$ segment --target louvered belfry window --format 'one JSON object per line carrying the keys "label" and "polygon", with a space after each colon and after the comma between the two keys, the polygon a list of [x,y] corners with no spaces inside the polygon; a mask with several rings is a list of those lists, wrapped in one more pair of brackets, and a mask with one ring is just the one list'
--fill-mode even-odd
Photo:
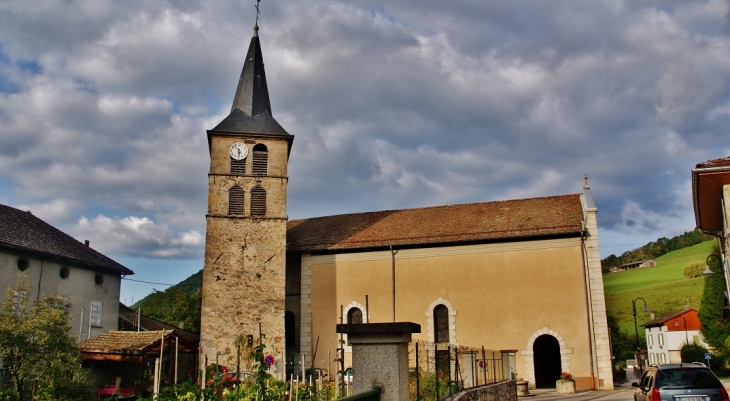
{"label": "louvered belfry window", "polygon": [[236,160],[232,158],[230,158],[230,174],[233,175],[245,175],[246,158],[245,158],[241,160]]}
{"label": "louvered belfry window", "polygon": [[358,308],[351,308],[348,312],[347,316],[347,320],[348,324],[359,324],[363,323],[363,316],[362,311]]}
{"label": "louvered belfry window", "polygon": [[253,149],[252,175],[267,175],[268,169],[268,152],[266,146],[262,144],[257,144]]}
{"label": "louvered belfry window", "polygon": [[265,189],[260,186],[255,186],[251,191],[251,216],[262,216],[266,215],[266,193]]}
{"label": "louvered belfry window", "polygon": [[439,343],[445,342],[449,342],[449,321],[448,308],[444,305],[439,305],[435,307],[433,312],[434,316],[434,342]]}
{"label": "louvered belfry window", "polygon": [[243,214],[244,208],[244,191],[240,186],[236,185],[231,188],[229,192],[229,207],[228,214],[231,215],[237,214],[239,215]]}

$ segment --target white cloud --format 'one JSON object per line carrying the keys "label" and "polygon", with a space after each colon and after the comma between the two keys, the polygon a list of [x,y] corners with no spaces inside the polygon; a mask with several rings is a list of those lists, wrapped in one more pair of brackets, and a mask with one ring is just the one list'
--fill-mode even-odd
{"label": "white cloud", "polygon": [[121,254],[133,257],[156,258],[188,258],[200,256],[200,249],[204,243],[204,236],[193,230],[182,233],[175,233],[171,227],[157,224],[147,217],[129,216],[122,218],[111,218],[103,215],[99,215],[92,219],[82,217],[73,231],[76,237],[91,240],[92,247],[104,253],[115,254]]}
{"label": "white cloud", "polygon": [[[692,207],[682,194],[689,192],[689,171],[696,162],[728,156],[730,44],[727,1],[664,3],[602,1],[534,3],[530,8],[512,1],[446,3],[428,0],[415,7],[403,2],[316,1],[262,4],[259,25],[274,116],[295,138],[289,163],[288,214],[293,218],[338,213],[456,203],[576,192],[588,172],[599,211],[601,230],[640,239],[692,227]],[[0,191],[4,202],[37,210],[38,215],[117,256],[157,258],[201,258],[204,234],[209,161],[206,133],[227,115],[252,32],[255,6],[230,0],[138,1],[83,0],[64,2],[38,0],[32,8],[19,1],[3,4],[0,16]]]}

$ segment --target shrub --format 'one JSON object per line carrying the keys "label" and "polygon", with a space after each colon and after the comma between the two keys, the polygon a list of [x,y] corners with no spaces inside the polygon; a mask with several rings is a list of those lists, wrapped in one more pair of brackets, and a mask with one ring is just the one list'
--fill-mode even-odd
{"label": "shrub", "polygon": [[704,346],[694,343],[689,344],[684,344],[680,350],[681,359],[682,363],[687,363],[698,362],[705,363],[706,361],[704,357],[708,350]]}
{"label": "shrub", "polygon": [[695,278],[700,278],[705,269],[705,266],[703,262],[693,262],[686,265],[683,270],[683,274],[686,278],[690,279]]}

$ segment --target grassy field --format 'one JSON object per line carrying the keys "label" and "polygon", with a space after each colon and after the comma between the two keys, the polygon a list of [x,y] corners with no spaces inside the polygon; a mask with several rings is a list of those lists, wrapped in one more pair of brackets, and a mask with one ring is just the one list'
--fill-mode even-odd
{"label": "grassy field", "polygon": [[[682,273],[685,266],[691,262],[703,262],[710,253],[716,241],[712,240],[666,254],[656,259],[657,266],[638,268],[621,272],[605,274],[603,278],[607,311],[617,319],[621,330],[633,335],[634,331],[632,300],[640,297],[645,299],[650,311],[645,313],[643,309],[644,304],[640,299],[636,303],[638,324],[649,321],[651,311],[658,316],[670,312],[684,309],[685,303],[689,302],[689,307],[698,309],[704,285],[704,278],[688,279],[684,277]],[[643,330],[639,327],[639,336],[643,338]]]}

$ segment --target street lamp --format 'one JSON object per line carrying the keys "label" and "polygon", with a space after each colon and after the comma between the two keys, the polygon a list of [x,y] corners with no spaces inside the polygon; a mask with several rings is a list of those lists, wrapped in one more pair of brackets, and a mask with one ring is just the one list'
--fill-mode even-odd
{"label": "street lamp", "polygon": [[[688,337],[687,328],[687,324],[686,320],[684,316],[681,316],[682,319],[684,323],[684,328],[686,339],[686,344],[689,344]],[[677,320],[676,319],[674,327],[679,327],[678,317]]]}
{"label": "street lamp", "polygon": [[709,262],[710,258],[714,257],[718,259],[720,272],[723,272],[722,263],[722,259],[719,255],[713,254],[709,254],[706,260],[706,267],[704,273],[703,271],[703,276],[708,276],[714,274],[714,272],[710,267]]}
{"label": "street lamp", "polygon": [[637,320],[636,305],[636,301],[641,300],[644,304],[643,310],[645,313],[649,311],[646,301],[640,297],[633,300],[632,299],[633,315],[635,327],[636,342],[637,354],[637,360],[639,363],[640,371],[643,375],[643,364],[641,361],[641,349],[639,343],[638,329]]}

